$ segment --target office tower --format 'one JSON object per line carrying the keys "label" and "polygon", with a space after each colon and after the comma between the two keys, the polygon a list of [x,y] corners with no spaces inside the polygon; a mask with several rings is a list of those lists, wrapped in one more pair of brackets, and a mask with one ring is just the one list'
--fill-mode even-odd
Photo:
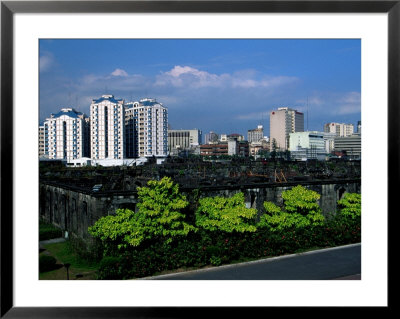
{"label": "office tower", "polygon": [[331,133],[336,133],[336,136],[341,137],[351,136],[354,132],[354,125],[352,124],[339,123],[335,123],[331,122],[333,123],[328,123],[324,124],[324,132]]}
{"label": "office tower", "polygon": [[149,157],[154,156],[163,157],[168,155],[168,110],[163,104],[158,102],[154,99],[145,98],[137,102],[128,103],[128,108],[132,109],[133,116],[135,129],[134,133],[135,135],[135,144],[134,149],[135,156],[142,157]]}
{"label": "office tower", "polygon": [[194,129],[192,130],[168,130],[168,149],[169,153],[173,152],[173,151],[178,149],[183,150],[187,150],[200,144],[201,144],[202,133],[201,130]]}
{"label": "office tower", "polygon": [[256,129],[248,130],[248,142],[250,143],[254,142],[258,142],[263,139],[264,135],[263,131],[263,127],[262,125],[258,125]]}
{"label": "office tower", "polygon": [[296,132],[304,132],[304,114],[296,110],[286,107],[282,107],[270,112],[270,147],[271,151],[275,150],[286,151],[289,147],[289,134]]}
{"label": "office tower", "polygon": [[125,127],[124,116],[125,118],[124,105],[124,101],[121,99],[115,99],[113,95],[102,95],[100,99],[92,100],[90,107],[90,114],[91,148],[91,159],[123,159],[125,156],[125,147],[124,143]]}
{"label": "office tower", "polygon": [[88,156],[87,149],[87,145],[89,137],[89,129],[86,115],[71,108],[62,108],[61,111],[56,114],[52,114],[44,123],[45,149],[45,153],[44,155],[51,159],[63,159],[70,160]]}

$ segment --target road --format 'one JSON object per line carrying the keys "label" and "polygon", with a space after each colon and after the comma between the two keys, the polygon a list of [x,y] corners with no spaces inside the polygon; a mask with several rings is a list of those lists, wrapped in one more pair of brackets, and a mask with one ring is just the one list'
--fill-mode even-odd
{"label": "road", "polygon": [[319,250],[297,254],[271,258],[255,261],[192,271],[143,278],[149,280],[333,280],[337,279],[342,280],[361,280],[361,244],[353,244],[344,246]]}

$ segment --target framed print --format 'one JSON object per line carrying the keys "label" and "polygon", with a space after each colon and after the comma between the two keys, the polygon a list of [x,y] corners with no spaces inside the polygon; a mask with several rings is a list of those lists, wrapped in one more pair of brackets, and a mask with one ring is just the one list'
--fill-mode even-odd
{"label": "framed print", "polygon": [[[191,313],[224,315],[257,311],[268,312],[314,308],[365,307],[389,308],[389,213],[398,181],[399,146],[400,36],[400,1],[274,1],[1,1],[1,317],[32,317],[127,318],[190,317]],[[206,159],[206,164],[188,165],[176,171],[176,176],[187,183],[182,189],[195,198],[202,191],[211,202],[202,201],[204,215],[219,199],[218,194],[236,195],[237,189],[244,190],[240,199],[242,223],[249,212],[289,209],[285,195],[299,180],[311,190],[322,189],[327,199],[314,199],[322,206],[315,209],[323,220],[349,192],[357,195],[358,222],[341,242],[332,234],[332,242],[355,245],[360,252],[361,274],[355,271],[356,280],[327,280],[323,277],[302,277],[272,280],[266,277],[253,277],[248,280],[127,280],[121,279],[144,279],[182,264],[150,271],[136,265],[128,277],[114,275],[113,271],[129,258],[124,245],[138,246],[150,232],[157,238],[179,236],[176,223],[172,231],[159,225],[137,236],[125,233],[112,234],[104,240],[107,227],[96,222],[102,217],[112,219],[115,214],[162,207],[153,196],[142,207],[137,198],[154,193],[142,191],[150,182],[161,183],[174,166],[158,174],[146,168],[146,163],[162,164],[166,158],[180,162],[181,158]],[[105,257],[107,249],[115,251],[104,260],[104,280],[97,280],[89,269],[77,268],[68,261],[60,265],[61,277],[38,277],[38,225],[45,222],[62,227],[62,240],[91,235],[104,245],[99,255]],[[316,145],[308,152],[297,132],[309,133],[321,143],[321,159],[343,164],[342,182],[330,180],[325,169],[316,173],[308,165],[318,163]],[[204,251],[207,267],[219,266],[230,259],[221,253],[222,248],[211,241],[197,249]],[[89,177],[90,184],[64,173],[64,167],[54,171],[46,168],[58,165],[103,167],[104,171],[82,168],[79,176]],[[293,115],[292,126],[302,126],[282,137],[277,133],[283,124],[271,120],[280,112]],[[329,133],[357,139],[357,144],[327,151]],[[273,183],[274,194],[261,191],[244,183],[244,176]],[[185,197],[178,197],[165,216],[190,207]],[[47,172],[40,175],[37,154],[41,126],[45,137],[40,162]],[[241,155],[258,159],[259,172],[255,163],[245,169]],[[130,127],[125,112],[118,109],[120,105],[130,106],[133,119]],[[263,217],[255,224],[244,225],[237,233],[256,230]],[[144,175],[129,180],[131,163]],[[140,255],[144,260],[162,246],[151,246]],[[297,175],[295,163],[304,163],[307,174]],[[218,170],[227,160],[235,161],[221,176]],[[186,220],[180,224],[187,233],[196,228]],[[224,254],[234,247],[228,238],[223,240]],[[111,162],[124,168],[116,173],[106,165]],[[327,241],[315,244],[318,248],[337,247]],[[196,227],[209,227],[200,217]],[[149,105],[145,125],[140,120]],[[236,239],[243,252],[250,248]],[[267,163],[273,163],[273,170],[266,174]],[[295,253],[299,250],[280,250],[281,254]],[[231,183],[226,185],[220,180],[232,177]],[[222,201],[220,207],[229,207],[230,201]],[[274,256],[264,250],[257,256]],[[324,235],[334,232],[328,227],[324,227]],[[193,251],[185,247],[186,260]],[[190,136],[191,146],[183,147]],[[163,103],[170,106],[168,116]],[[291,170],[284,171],[286,160]],[[315,226],[320,216],[313,215]],[[46,186],[39,183],[45,176]],[[100,207],[106,213],[96,214]],[[117,237],[120,242],[106,240]]]}

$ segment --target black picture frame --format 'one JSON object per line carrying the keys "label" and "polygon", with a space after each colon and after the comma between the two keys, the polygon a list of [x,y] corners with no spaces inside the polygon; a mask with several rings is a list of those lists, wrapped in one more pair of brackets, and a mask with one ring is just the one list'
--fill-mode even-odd
{"label": "black picture frame", "polygon": [[[108,307],[100,308],[96,307],[34,308],[14,307],[13,302],[13,176],[13,114],[10,110],[13,103],[13,14],[18,13],[107,13],[138,12],[185,13],[238,12],[254,13],[258,12],[283,13],[388,13],[388,67],[388,169],[388,218],[390,218],[389,211],[394,205],[399,179],[399,174],[400,126],[398,126],[400,102],[400,0],[393,1],[367,0],[345,1],[323,1],[319,0],[299,1],[284,1],[271,1],[1,1],[1,195],[1,276],[0,280],[1,292],[1,317],[10,318],[182,318],[212,314],[226,317],[233,314],[240,315],[243,309],[210,308],[172,307],[124,307],[120,308]],[[281,312],[283,309],[274,308],[253,308],[252,310],[265,311],[269,314]],[[302,315],[305,309],[292,307],[288,310],[296,311],[297,315]],[[338,308],[330,309],[330,314],[335,314]],[[246,319],[252,316],[246,308]],[[388,246],[390,252],[391,242],[388,236]],[[326,313],[326,308],[320,311]],[[390,309],[390,297],[388,303]]]}

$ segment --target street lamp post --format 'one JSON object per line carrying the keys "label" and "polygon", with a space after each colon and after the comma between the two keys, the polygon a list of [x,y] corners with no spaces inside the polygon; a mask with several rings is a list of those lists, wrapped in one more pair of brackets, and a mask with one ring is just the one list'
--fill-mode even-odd
{"label": "street lamp post", "polygon": [[66,268],[67,272],[67,280],[69,280],[69,270],[70,264],[69,263],[65,263],[64,266]]}

